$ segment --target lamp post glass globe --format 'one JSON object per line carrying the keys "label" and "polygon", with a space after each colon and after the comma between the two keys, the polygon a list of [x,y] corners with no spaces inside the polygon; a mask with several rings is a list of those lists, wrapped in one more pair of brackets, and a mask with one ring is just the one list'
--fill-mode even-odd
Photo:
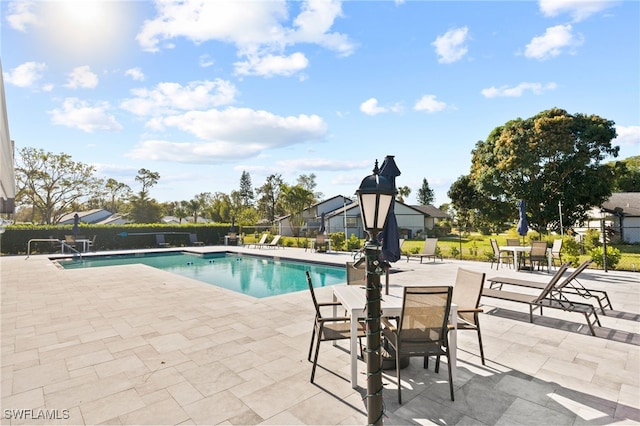
{"label": "lamp post glass globe", "polygon": [[395,189],[390,181],[385,177],[379,175],[378,163],[376,159],[373,174],[363,179],[359,188],[356,192],[359,202],[364,229],[368,232],[370,241],[375,239],[376,234],[385,227],[388,216],[395,194]]}

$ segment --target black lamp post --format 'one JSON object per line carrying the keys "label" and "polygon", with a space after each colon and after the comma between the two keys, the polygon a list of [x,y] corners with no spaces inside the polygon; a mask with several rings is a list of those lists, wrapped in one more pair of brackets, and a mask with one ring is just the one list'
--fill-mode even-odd
{"label": "black lamp post", "polygon": [[603,208],[601,208],[601,228],[603,243],[603,266],[604,272],[608,272],[607,257],[607,241],[606,224],[605,219],[606,221],[606,210]]}
{"label": "black lamp post", "polygon": [[373,174],[363,179],[357,193],[364,229],[368,232],[368,237],[364,247],[366,262],[367,283],[366,294],[366,301],[367,360],[367,409],[369,425],[381,425],[383,421],[382,397],[381,324],[381,293],[380,276],[384,271],[380,259],[381,246],[377,238],[378,233],[384,229],[390,208],[395,196],[396,191],[393,184],[385,177],[379,175],[378,163],[376,159]]}

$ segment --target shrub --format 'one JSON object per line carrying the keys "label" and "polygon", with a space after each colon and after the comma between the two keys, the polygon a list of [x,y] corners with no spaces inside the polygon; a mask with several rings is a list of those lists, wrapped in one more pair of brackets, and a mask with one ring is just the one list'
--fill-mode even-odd
{"label": "shrub", "polygon": [[[620,250],[616,248],[611,246],[607,246],[607,268],[615,269],[621,258],[621,254]],[[599,246],[592,249],[589,253],[593,262],[600,268],[604,268],[604,262],[603,255],[604,251],[602,246]]]}
{"label": "shrub", "polygon": [[456,258],[458,257],[460,253],[459,249],[455,246],[451,246],[450,251],[450,257],[452,258]]}
{"label": "shrub", "polygon": [[600,238],[600,232],[596,229],[588,229],[585,236],[584,241],[585,250],[589,252],[594,248],[601,245]]}

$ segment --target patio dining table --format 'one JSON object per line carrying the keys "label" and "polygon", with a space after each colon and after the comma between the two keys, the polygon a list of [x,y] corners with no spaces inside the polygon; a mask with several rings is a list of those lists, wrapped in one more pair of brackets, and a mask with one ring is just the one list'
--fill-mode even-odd
{"label": "patio dining table", "polygon": [[[528,253],[532,250],[530,245],[520,246],[516,246],[508,245],[506,246],[500,246],[497,248],[501,251],[508,251],[513,253],[513,259],[514,265],[518,265],[518,258],[519,254],[524,253]],[[551,248],[547,248],[547,259],[548,265],[547,272],[550,273],[552,267],[552,263]],[[498,266],[501,267],[501,258]]]}
{"label": "patio dining table", "polygon": [[[350,351],[351,363],[351,383],[353,389],[357,388],[357,347],[358,343],[357,332],[358,320],[366,318],[366,291],[364,286],[350,285],[335,285],[333,288],[334,301],[339,301],[347,311],[351,319]],[[389,294],[383,295],[381,303],[382,316],[390,318],[401,316],[403,299],[404,287],[397,285],[390,285]],[[457,305],[452,303],[450,313],[450,324],[454,327],[449,333],[449,341],[452,369],[452,377],[454,380],[456,376],[457,354]],[[421,283],[418,285],[431,285]],[[434,286],[439,284],[433,283]]]}

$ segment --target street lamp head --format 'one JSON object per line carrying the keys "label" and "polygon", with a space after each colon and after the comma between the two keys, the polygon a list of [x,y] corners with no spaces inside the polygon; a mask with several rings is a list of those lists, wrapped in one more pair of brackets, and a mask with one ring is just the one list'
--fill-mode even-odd
{"label": "street lamp head", "polygon": [[369,234],[371,239],[374,239],[376,234],[385,227],[389,211],[395,196],[396,191],[391,181],[383,176],[379,175],[378,163],[376,159],[373,174],[364,178],[356,192],[358,200],[364,227]]}

